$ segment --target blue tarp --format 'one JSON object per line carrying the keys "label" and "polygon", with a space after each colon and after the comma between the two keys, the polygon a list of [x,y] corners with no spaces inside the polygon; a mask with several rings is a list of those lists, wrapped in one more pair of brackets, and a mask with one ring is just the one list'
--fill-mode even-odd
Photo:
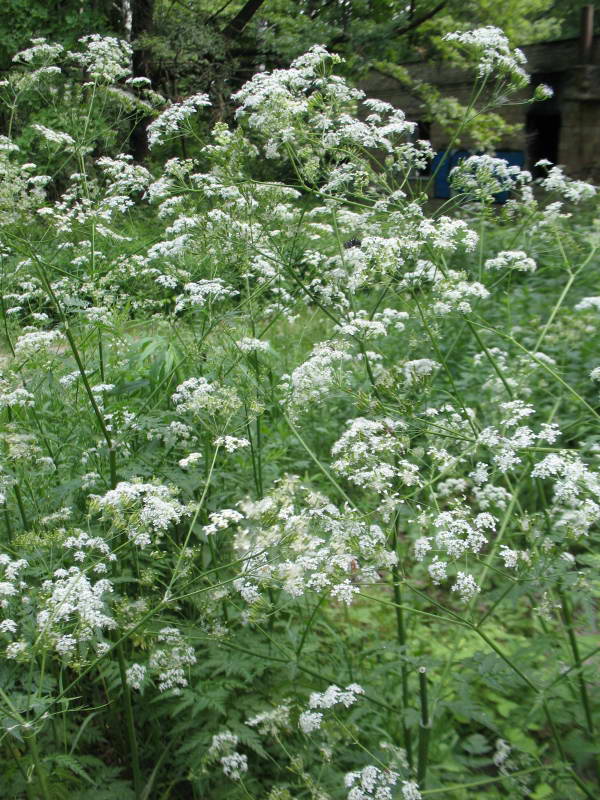
{"label": "blue tarp", "polygon": [[[451,170],[462,160],[473,153],[466,150],[458,150],[448,154],[444,151],[438,151],[435,156],[432,163],[432,173],[438,170],[435,175],[434,184],[434,197],[444,199],[452,197],[452,191],[449,182],[449,175]],[[525,162],[525,156],[523,151],[513,150],[500,150],[495,152],[495,157],[503,159],[511,166],[517,166],[523,169]],[[495,196],[496,203],[504,203],[508,198],[509,192],[503,192]],[[441,167],[437,168],[442,160]]]}

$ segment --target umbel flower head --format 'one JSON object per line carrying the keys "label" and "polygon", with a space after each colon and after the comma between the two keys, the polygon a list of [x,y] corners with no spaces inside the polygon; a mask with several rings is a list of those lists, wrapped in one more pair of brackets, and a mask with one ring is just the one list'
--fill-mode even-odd
{"label": "umbel flower head", "polygon": [[[332,67],[341,60],[339,56],[328,52],[322,45],[314,45],[310,50],[292,62],[290,68],[258,73],[232,97],[238,104],[237,116],[267,138],[265,152],[268,158],[277,158],[293,151],[307,176],[318,164],[321,158],[328,153],[335,156],[337,148],[376,148],[392,154],[396,137],[404,137],[414,131],[416,124],[406,121],[403,112],[380,100],[366,100],[363,92],[348,85],[343,78],[332,74]],[[353,112],[358,101],[363,101],[368,114],[364,120],[359,120]]]}
{"label": "umbel flower head", "polygon": [[122,482],[102,496],[90,495],[90,503],[92,510],[99,511],[105,519],[111,521],[116,530],[123,530],[131,541],[142,548],[147,546],[160,537],[171,525],[178,522],[189,512],[189,508],[185,506],[176,499],[176,490],[172,487],[151,483],[145,483],[138,481]]}
{"label": "umbel flower head", "polygon": [[486,79],[494,76],[504,77],[515,86],[525,86],[529,81],[529,76],[525,70],[526,58],[523,52],[518,49],[511,49],[508,39],[501,29],[493,26],[488,26],[469,31],[448,33],[442,38],[446,41],[454,42],[477,62],[478,76]]}
{"label": "umbel flower head", "polygon": [[348,509],[341,510],[325,496],[302,485],[296,476],[285,476],[263,499],[256,501],[247,500],[240,504],[245,520],[240,522],[234,540],[235,551],[244,562],[242,573],[233,584],[247,603],[255,603],[260,599],[262,587],[280,586],[291,597],[301,597],[309,591],[330,591],[333,597],[349,605],[358,592],[360,580],[378,580],[377,569],[386,569],[396,563],[396,554],[386,549],[386,538],[382,529],[361,519],[359,514]]}

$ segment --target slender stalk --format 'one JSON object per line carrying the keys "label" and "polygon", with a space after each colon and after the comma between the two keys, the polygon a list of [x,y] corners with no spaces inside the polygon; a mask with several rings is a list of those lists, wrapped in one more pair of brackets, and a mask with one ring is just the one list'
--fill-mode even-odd
{"label": "slender stalk", "polygon": [[485,87],[487,82],[487,75],[481,82],[479,86],[475,85],[473,92],[464,116],[457,128],[453,133],[452,137],[448,145],[444,151],[439,161],[437,166],[430,176],[425,186],[425,192],[428,192],[429,189],[447,157],[456,143],[464,128],[470,120],[469,114],[474,107]]}
{"label": "slender stalk", "polygon": [[363,357],[368,377],[374,394],[378,401],[382,402],[382,398],[377,386],[371,364],[363,340],[359,338],[358,343],[360,351]]}
{"label": "slender stalk", "polygon": [[440,349],[436,338],[431,331],[424,313],[416,296],[414,297],[419,315],[428,337],[439,360],[442,364],[448,377],[457,401],[458,402],[473,433],[477,434],[470,416],[468,413],[464,403],[461,399],[452,373]]}
{"label": "slender stalk", "polygon": [[473,321],[474,325],[485,330],[491,331],[500,337],[510,342],[529,357],[530,359],[541,367],[557,381],[562,386],[584,407],[596,418],[600,420],[600,413],[594,408],[568,383],[550,366],[541,359],[533,352],[529,350],[511,335],[505,333],[499,329],[495,329],[483,324]]}
{"label": "slender stalk", "polygon": [[285,419],[293,433],[319,469],[336,489],[343,498],[351,507],[356,508],[354,503],[327,469],[321,462],[313,451],[305,441],[291,419],[287,414],[284,414]]}
{"label": "slender stalk", "polygon": [[572,615],[569,602],[563,591],[558,592],[561,603],[565,625],[572,653],[575,666],[577,670],[577,678],[579,686],[581,700],[585,716],[588,733],[593,739],[594,733],[594,725],[588,693],[583,673],[582,666],[577,639],[575,634]]}
{"label": "slender stalk", "polygon": [[49,789],[46,772],[41,759],[37,745],[36,735],[34,734],[26,738],[27,743],[34,765],[37,776],[40,794],[43,800],[51,800],[51,795]]}
{"label": "slender stalk", "polygon": [[[392,566],[391,573],[395,607],[396,625],[398,643],[400,647],[402,660],[401,667],[402,698],[403,710],[402,727],[404,744],[410,769],[412,769],[413,763],[412,731],[406,723],[405,714],[409,704],[409,693],[408,666],[406,662],[407,650],[407,643],[402,600],[400,577],[398,563]],[[398,530],[398,518],[396,518],[393,533],[393,552],[397,554]]]}
{"label": "slender stalk", "polygon": [[[29,526],[27,514],[26,513],[21,490],[19,484],[15,481],[13,488],[18,507],[24,529],[28,530]],[[8,422],[11,423],[13,420],[12,411],[10,406],[7,407]]]}
{"label": "slender stalk", "polygon": [[441,787],[436,789],[432,789],[422,792],[423,797],[433,797],[439,795],[446,797],[448,793],[461,790],[498,783],[504,780],[514,779],[516,777],[542,771],[551,770],[563,770],[565,766],[561,764],[556,766],[550,765],[545,765],[528,768],[489,778]]}
{"label": "slender stalk", "polygon": [[470,320],[466,318],[467,325],[473,334],[479,346],[481,347],[492,367],[498,376],[508,395],[511,400],[515,397],[510,386],[504,376],[496,361],[493,357]]}
{"label": "slender stalk", "polygon": [[21,759],[10,740],[10,735],[7,739],[7,745],[13,759],[23,779],[28,800],[36,800],[33,787],[21,763]]}
{"label": "slender stalk", "polygon": [[563,743],[547,701],[542,694],[542,690],[538,688],[494,642],[478,628],[473,627],[473,629],[511,668],[541,699],[541,705],[554,741],[560,755],[561,759],[575,782],[590,800],[594,800],[595,796],[590,791],[579,777],[570,764],[563,746]]}
{"label": "slender stalk", "polygon": [[261,500],[264,494],[263,489],[262,460],[262,435],[260,414],[257,414],[255,421],[256,433],[257,459],[258,490],[258,496]]}
{"label": "slender stalk", "polygon": [[[171,599],[171,590],[179,574],[179,569],[183,558],[187,550],[188,544],[195,524],[206,499],[220,447],[216,446],[206,479],[204,489],[188,528],[186,536],[179,553],[178,558],[165,594],[165,600]],[[215,567],[215,571],[218,576],[219,567]]]}
{"label": "slender stalk", "polygon": [[65,333],[75,360],[87,394],[102,433],[107,445],[109,457],[111,488],[115,488],[117,484],[116,455],[111,435],[108,431],[103,417],[92,391],[77,347],[71,332],[67,324],[65,324]]}
{"label": "slender stalk", "polygon": [[535,692],[539,694],[539,689],[529,678],[503,651],[499,646],[478,627],[472,626],[472,630],[474,630],[503,661],[525,682],[527,686]]}
{"label": "slender stalk", "polygon": [[257,467],[257,461],[252,433],[250,423],[248,416],[247,408],[245,405],[246,427],[246,431],[250,445],[250,451],[253,475],[257,497],[261,497],[261,488]]}
{"label": "slender stalk", "polygon": [[122,642],[119,642],[116,646],[116,650],[118,661],[121,682],[122,692],[125,702],[125,713],[130,754],[136,800],[140,800],[143,788],[139,759],[139,755],[136,735],[131,697],[131,690],[127,683],[126,666]]}
{"label": "slender stalk", "polygon": [[104,355],[104,351],[101,331],[99,329],[98,334],[98,349],[99,365],[101,381],[103,383],[105,383],[105,372]]}
{"label": "slender stalk", "polygon": [[107,428],[102,414],[92,392],[80,354],[69,326],[68,320],[47,276],[37,258],[33,253],[38,269],[38,273],[64,325],[64,331],[77,366],[89,400],[108,448],[111,483],[113,489],[117,484],[116,455],[111,436]]}
{"label": "slender stalk", "polygon": [[6,528],[8,543],[10,545],[12,545],[13,534],[11,521],[7,503],[5,502],[3,505],[4,516]]}
{"label": "slender stalk", "polygon": [[[573,665],[567,669],[559,674],[550,684],[545,687],[545,692],[552,688],[567,677],[571,672],[575,671],[577,666]],[[600,653],[600,645],[587,653],[584,656],[581,660],[584,662],[588,660],[599,653]]]}
{"label": "slender stalk", "polygon": [[418,670],[419,678],[419,688],[421,717],[419,731],[419,739],[417,779],[420,788],[425,788],[427,771],[429,743],[431,724],[429,716],[427,686],[426,667],[422,666]]}
{"label": "slender stalk", "polygon": [[295,654],[296,660],[300,657],[304,644],[318,612],[328,595],[325,593],[320,596],[318,603],[315,606],[305,627]]}
{"label": "slender stalk", "polygon": [[[207,536],[212,562],[215,568],[215,574],[218,580],[219,578],[219,574],[218,559],[213,536]],[[228,625],[229,619],[225,597],[221,600],[223,621],[226,626]]]}
{"label": "slender stalk", "polygon": [[28,519],[25,509],[22,496],[21,490],[19,484],[15,483],[13,487],[16,500],[24,529],[28,530],[29,526]]}

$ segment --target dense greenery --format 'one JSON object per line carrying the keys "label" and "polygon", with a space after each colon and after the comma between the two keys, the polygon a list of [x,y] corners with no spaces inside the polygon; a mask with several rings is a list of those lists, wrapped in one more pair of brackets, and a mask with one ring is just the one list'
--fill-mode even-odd
{"label": "dense greenery", "polygon": [[[542,182],[488,155],[469,157],[453,173],[454,197],[443,206],[429,207],[425,172],[433,154],[399,111],[363,97],[336,74],[338,58],[315,46],[285,70],[259,72],[235,98],[236,122],[209,126],[208,96],[198,93],[166,109],[144,80],[130,79],[131,51],[125,42],[92,35],[70,52],[41,41],[18,56],[0,89],[7,126],[0,140],[0,306],[3,336],[0,366],[0,795],[7,798],[226,798],[342,800],[598,797],[597,739],[599,451],[598,206],[594,186],[571,180],[550,164]],[[444,40],[474,61],[474,96],[484,80],[498,100],[527,84],[523,63],[498,30],[487,28]],[[124,155],[132,130],[150,116],[152,171]]]}
{"label": "dense greenery", "polygon": [[317,42],[345,56],[345,71],[355,76],[363,73],[375,62],[401,63],[418,58],[443,58],[449,54],[442,38],[446,32],[486,25],[501,26],[514,45],[578,34],[581,0],[511,0],[501,3],[484,0],[412,0],[408,3],[391,0],[208,0],[97,0],[83,3],[79,0],[5,0],[0,9],[0,68],[8,68],[13,53],[27,46],[31,36],[44,36],[71,48],[79,37],[94,31],[130,40],[135,45],[135,71],[152,79],[156,88],[172,98],[194,91],[210,90],[227,98],[230,86],[238,88],[262,62],[268,67],[283,66]]}

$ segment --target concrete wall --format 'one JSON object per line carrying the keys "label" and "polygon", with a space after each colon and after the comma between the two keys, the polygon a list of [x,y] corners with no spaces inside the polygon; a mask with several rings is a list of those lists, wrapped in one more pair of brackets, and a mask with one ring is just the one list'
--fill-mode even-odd
{"label": "concrete wall", "polygon": [[[555,97],[551,100],[530,105],[523,102],[531,95],[530,88],[510,97],[510,102],[495,109],[506,121],[520,126],[519,132],[499,142],[498,149],[524,150],[528,168],[539,156],[540,149],[544,152],[552,149],[553,137],[557,138],[556,157],[558,163],[564,165],[570,175],[600,183],[600,36],[595,36],[589,64],[581,65],[580,39],[569,39],[531,45],[522,48],[527,58],[527,68],[532,76],[531,86],[546,82],[555,90]],[[444,95],[454,96],[462,103],[468,103],[473,87],[473,75],[461,69],[434,62],[415,62],[403,64],[413,79],[432,84]],[[404,86],[394,79],[373,71],[360,85],[368,96],[383,99],[404,110],[408,119],[420,120],[424,114],[420,100],[408,92]],[[430,128],[431,142],[435,149],[443,149],[448,145],[447,136],[435,121]],[[471,143],[465,138],[462,145],[468,148]]]}

